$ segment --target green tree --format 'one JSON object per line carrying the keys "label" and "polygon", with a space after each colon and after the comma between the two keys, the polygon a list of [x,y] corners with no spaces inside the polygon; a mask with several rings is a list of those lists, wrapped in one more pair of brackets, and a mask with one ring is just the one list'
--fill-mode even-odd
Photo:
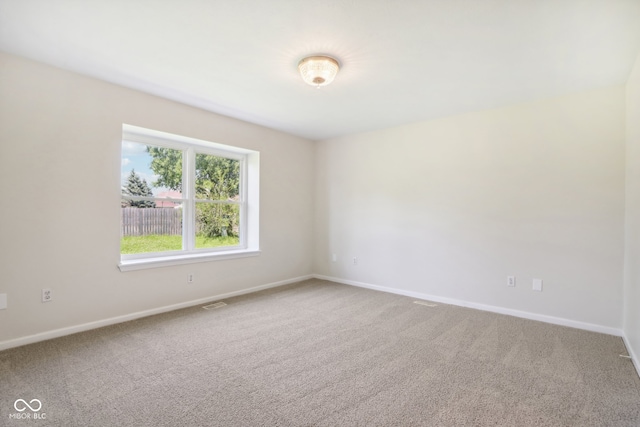
{"label": "green tree", "polygon": [[[195,190],[197,198],[218,201],[229,201],[238,200],[240,184],[240,168],[239,161],[226,158],[203,154],[196,154],[196,173]],[[237,205],[224,203],[197,203],[196,210],[198,231],[208,237],[229,236],[238,236],[239,212]]]}
{"label": "green tree", "polygon": [[152,159],[150,167],[158,177],[154,185],[159,187],[163,187],[182,192],[182,152],[174,149],[159,147],[147,146],[146,150],[151,155]]}
{"label": "green tree", "polygon": [[[240,180],[240,161],[206,154],[196,153],[195,184],[194,188],[196,198],[215,202],[197,202],[196,207],[197,232],[208,237],[231,236],[237,236],[239,223],[239,211],[237,205],[223,202],[235,201],[239,198]],[[147,151],[152,157],[150,167],[158,177],[153,185],[166,187],[170,189],[182,192],[182,151],[160,147],[147,146]]]}
{"label": "green tree", "polygon": [[[122,190],[123,194],[133,196],[154,196],[145,179],[142,179],[136,174],[134,169],[132,169]],[[155,202],[142,200],[128,200],[126,205],[128,206],[142,208],[155,208]]]}
{"label": "green tree", "polygon": [[228,200],[233,199],[239,195],[239,185],[240,181],[239,168],[239,161],[205,154],[196,154],[196,177],[195,190],[198,198],[213,200]]}

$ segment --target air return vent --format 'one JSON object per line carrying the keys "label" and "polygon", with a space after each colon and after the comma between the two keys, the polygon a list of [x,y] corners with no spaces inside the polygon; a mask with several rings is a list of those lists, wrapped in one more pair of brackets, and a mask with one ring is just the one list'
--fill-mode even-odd
{"label": "air return vent", "polygon": [[225,302],[219,301],[221,302],[217,302],[201,307],[204,309],[208,310],[215,309],[223,307],[227,305]]}
{"label": "air return vent", "polygon": [[415,304],[423,305],[426,306],[431,307],[435,307],[438,305],[427,301],[414,301]]}

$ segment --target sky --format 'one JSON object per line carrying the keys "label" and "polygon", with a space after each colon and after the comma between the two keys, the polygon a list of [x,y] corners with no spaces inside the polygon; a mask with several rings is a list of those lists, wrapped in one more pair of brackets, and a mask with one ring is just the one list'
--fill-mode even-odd
{"label": "sky", "polygon": [[140,178],[145,180],[151,189],[154,195],[167,190],[166,188],[153,186],[153,182],[158,178],[149,167],[151,161],[151,157],[146,151],[146,145],[142,144],[125,141],[122,142],[121,167],[121,185],[124,185],[132,169],[136,171],[135,172]]}

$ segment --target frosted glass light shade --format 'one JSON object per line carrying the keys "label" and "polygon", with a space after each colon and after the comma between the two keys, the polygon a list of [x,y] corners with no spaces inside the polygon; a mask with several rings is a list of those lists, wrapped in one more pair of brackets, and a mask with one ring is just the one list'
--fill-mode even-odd
{"label": "frosted glass light shade", "polygon": [[299,70],[304,81],[310,85],[319,87],[327,85],[333,81],[339,70],[339,64],[335,59],[325,56],[310,56],[301,60],[298,65]]}

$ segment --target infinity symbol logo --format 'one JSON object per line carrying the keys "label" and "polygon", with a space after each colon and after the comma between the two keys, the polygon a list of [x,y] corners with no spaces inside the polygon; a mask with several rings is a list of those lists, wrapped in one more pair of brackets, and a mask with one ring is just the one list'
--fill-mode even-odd
{"label": "infinity symbol logo", "polygon": [[[33,412],[37,412],[41,409],[42,405],[41,401],[37,399],[32,399],[28,404],[25,400],[21,399],[17,399],[14,403],[14,407],[18,412],[22,412],[26,410],[28,408]],[[31,406],[35,401],[37,404],[37,408]],[[21,402],[22,404],[22,409],[19,408],[19,403]]]}

